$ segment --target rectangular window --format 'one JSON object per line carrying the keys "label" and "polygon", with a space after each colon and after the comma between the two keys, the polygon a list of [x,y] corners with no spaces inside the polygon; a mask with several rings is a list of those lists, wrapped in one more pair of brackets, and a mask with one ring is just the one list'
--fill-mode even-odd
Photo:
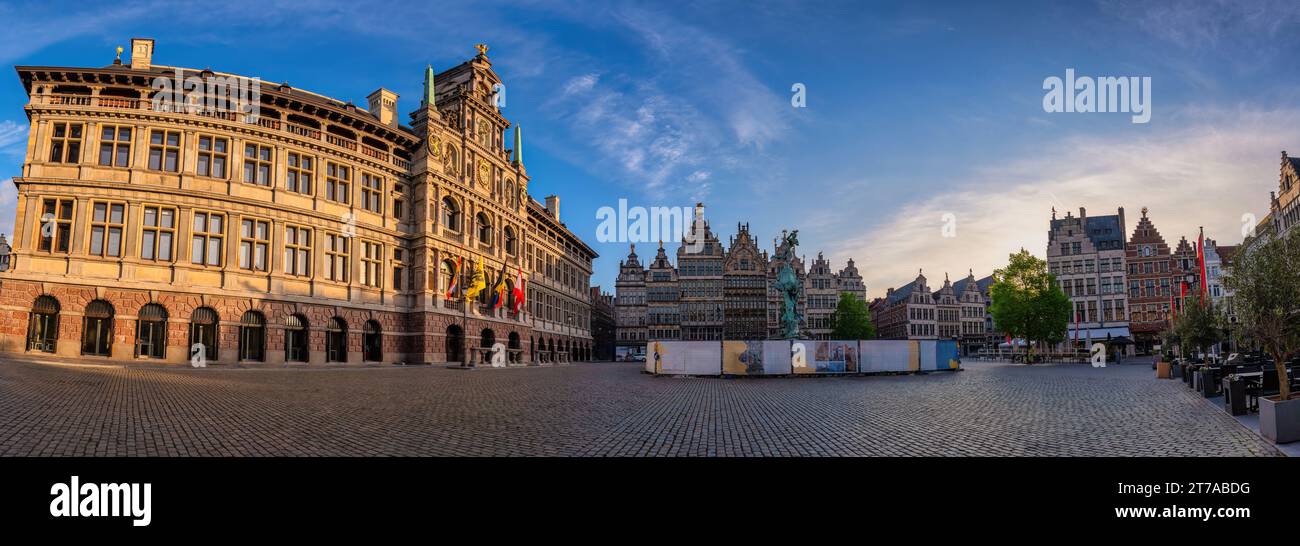
{"label": "rectangular window", "polygon": [[227,173],[229,146],[229,141],[224,138],[202,135],[198,139],[197,168],[197,175],[219,179],[226,179]]}
{"label": "rectangular window", "polygon": [[254,144],[247,144],[245,148],[244,175],[244,182],[265,186],[269,186],[271,182],[271,175],[273,159],[273,151],[271,147]]}
{"label": "rectangular window", "polygon": [[340,282],[348,282],[349,246],[350,239],[338,234],[327,234],[325,242],[326,259],[325,264],[325,277],[330,280]]}
{"label": "rectangular window", "polygon": [[331,162],[327,163],[326,184],[326,199],[344,204],[350,204],[350,180],[351,168],[346,166],[340,165]]}
{"label": "rectangular window", "polygon": [[121,167],[130,167],[130,157],[132,128],[128,126],[104,125],[101,130],[99,161],[100,166]]}
{"label": "rectangular window", "polygon": [[286,274],[298,276],[309,276],[311,259],[311,232],[309,228],[289,225],[285,227],[284,260],[284,270]]}
{"label": "rectangular window", "polygon": [[404,213],[404,203],[403,199],[399,198],[394,198],[393,203],[392,209],[394,218],[400,221],[405,220]]}
{"label": "rectangular window", "polygon": [[288,165],[287,170],[286,188],[290,191],[306,195],[312,195],[313,191],[314,167],[314,159],[310,156],[289,152],[287,156]]}
{"label": "rectangular window", "polygon": [[144,206],[143,211],[142,224],[141,259],[169,262],[173,260],[173,244],[175,233],[175,223],[177,215],[175,209],[151,206]]}
{"label": "rectangular window", "polygon": [[192,263],[201,265],[218,266],[222,265],[225,218],[223,214],[204,212],[194,212],[193,220],[192,252],[191,257]]}
{"label": "rectangular window", "polygon": [[82,140],[83,124],[79,123],[58,122],[53,124],[54,131],[51,141],[51,148],[49,161],[53,163],[75,163],[79,162]]}
{"label": "rectangular window", "polygon": [[149,161],[149,170],[172,172],[179,172],[180,160],[181,132],[177,131],[163,130],[153,130],[150,134]]}
{"label": "rectangular window", "polygon": [[265,272],[269,269],[270,223],[262,220],[246,219],[241,219],[240,234],[240,243],[239,266],[242,269]]}
{"label": "rectangular window", "polygon": [[360,283],[367,286],[378,288],[382,286],[381,277],[383,253],[383,244],[367,241],[362,241],[362,251],[360,267]]}
{"label": "rectangular window", "polygon": [[[404,254],[402,248],[394,248],[393,255],[393,278],[392,285],[395,290],[401,290],[403,285],[402,281],[405,270],[403,260]],[[412,282],[408,279],[407,291],[413,289]]]}
{"label": "rectangular window", "polygon": [[89,254],[102,257],[120,257],[125,221],[125,205],[120,203],[94,202],[92,206],[92,216],[90,226]]}
{"label": "rectangular window", "polygon": [[367,173],[362,173],[362,185],[361,204],[363,209],[379,214],[383,214],[383,192],[384,178]]}
{"label": "rectangular window", "polygon": [[42,209],[42,213],[38,223],[38,230],[40,234],[38,249],[44,252],[68,253],[70,248],[71,232],[73,220],[74,201],[70,199],[44,199]]}

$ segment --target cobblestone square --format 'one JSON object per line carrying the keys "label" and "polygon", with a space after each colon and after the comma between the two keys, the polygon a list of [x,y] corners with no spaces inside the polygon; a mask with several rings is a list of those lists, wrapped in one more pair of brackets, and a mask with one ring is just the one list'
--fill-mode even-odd
{"label": "cobblestone square", "polygon": [[250,369],[92,366],[40,363],[19,355],[0,356],[0,456],[27,456],[921,456],[1278,456],[1279,451],[1177,381],[1155,380],[1149,366],[1127,365],[1096,369],[1082,365],[1027,366],[968,362],[964,371],[915,376],[739,379],[649,377],[637,365],[604,363],[465,371],[434,367]]}

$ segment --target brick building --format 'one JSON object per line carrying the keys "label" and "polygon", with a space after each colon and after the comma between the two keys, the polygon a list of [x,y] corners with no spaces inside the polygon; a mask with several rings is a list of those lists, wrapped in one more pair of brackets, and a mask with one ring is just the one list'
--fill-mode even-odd
{"label": "brick building", "polygon": [[[407,126],[399,121],[397,95],[381,87],[369,95],[368,109],[282,84],[273,85],[209,70],[187,70],[184,75],[204,81],[203,93],[174,101],[159,83],[172,81],[181,69],[153,64],[154,41],[139,38],[132,43],[130,62],[95,68],[21,66],[16,69],[29,100],[25,110],[32,126],[21,175],[12,178],[19,192],[11,268],[0,277],[0,350],[186,362],[197,345],[213,363],[483,362],[500,342],[512,364],[585,358],[590,352],[588,281],[595,253],[559,222],[558,197],[544,206],[531,198],[518,125],[508,148],[510,124],[491,100],[498,77],[483,45],[475,57],[436,75],[427,69],[423,95]],[[446,297],[458,260],[471,267],[481,260],[489,289],[503,279],[508,300],[496,308],[488,305],[492,289],[468,305],[458,294]],[[250,89],[249,102],[230,109],[191,102],[201,98],[234,99],[236,89]],[[516,313],[513,289],[518,276],[525,277],[529,304]]]}
{"label": "brick building", "polygon": [[1095,341],[1131,336],[1127,311],[1125,255],[1125,211],[1121,206],[1115,215],[1089,216],[1085,208],[1080,207],[1078,218],[1070,214],[1058,219],[1053,209],[1048,237],[1047,260],[1049,272],[1054,275],[1071,302],[1073,311],[1062,349],[1069,347],[1081,348]]}

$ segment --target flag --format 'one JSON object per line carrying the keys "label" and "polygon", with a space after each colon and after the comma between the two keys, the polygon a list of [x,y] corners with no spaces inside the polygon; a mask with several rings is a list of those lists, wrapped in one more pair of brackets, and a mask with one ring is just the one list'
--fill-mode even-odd
{"label": "flag", "polygon": [[465,297],[465,301],[472,301],[481,292],[486,288],[483,259],[480,257],[477,265],[473,271],[471,278],[466,288]]}
{"label": "flag", "polygon": [[1199,238],[1198,249],[1198,258],[1201,283],[1200,289],[1201,303],[1203,303],[1207,294],[1207,276],[1204,249],[1205,239],[1204,237],[1203,228],[1201,228]]}
{"label": "flag", "polygon": [[517,313],[523,308],[525,301],[524,279],[522,275],[522,270],[518,269],[516,281],[514,285],[514,311]]}
{"label": "flag", "polygon": [[461,273],[463,258],[457,257],[450,274],[450,278],[447,291],[445,295],[445,299],[453,299],[459,287],[459,277]]}
{"label": "flag", "polygon": [[506,297],[506,286],[505,279],[506,271],[504,263],[498,275],[496,282],[493,288],[493,292],[492,299],[489,306],[494,310],[499,309],[503,304]]}

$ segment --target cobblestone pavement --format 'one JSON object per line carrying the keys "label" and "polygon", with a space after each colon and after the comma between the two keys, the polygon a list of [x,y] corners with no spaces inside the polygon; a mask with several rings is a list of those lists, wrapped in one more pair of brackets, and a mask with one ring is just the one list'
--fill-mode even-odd
{"label": "cobblestone pavement", "polygon": [[439,367],[288,369],[190,369],[40,364],[21,356],[0,356],[0,456],[320,456],[422,455],[849,456],[1077,455],[1081,456],[1278,455],[1277,450],[1177,381],[1157,381],[1148,366],[1130,365],[1099,369],[1078,365],[1044,366],[968,363],[966,371],[918,376],[741,379],[657,378],[639,373],[639,366],[626,364],[582,364],[550,368],[452,370]]}

